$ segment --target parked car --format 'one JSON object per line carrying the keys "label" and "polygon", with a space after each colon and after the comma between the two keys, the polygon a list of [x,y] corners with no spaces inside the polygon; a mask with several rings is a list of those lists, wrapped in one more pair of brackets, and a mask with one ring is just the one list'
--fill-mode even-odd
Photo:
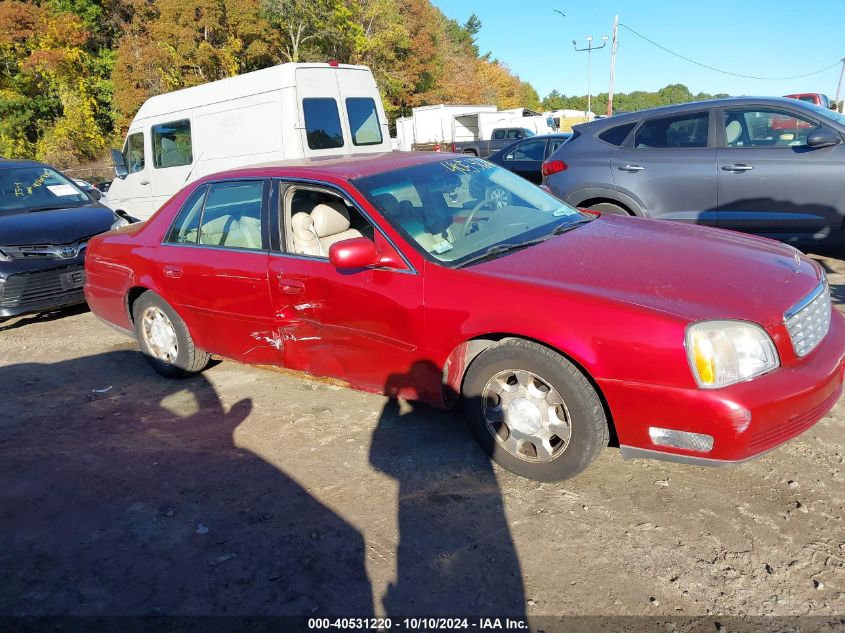
{"label": "parked car", "polygon": [[835,110],[837,106],[827,95],[819,93],[797,93],[793,94],[785,95],[786,98],[796,99],[819,106],[823,108],[833,109]]}
{"label": "parked car", "polygon": [[72,178],[72,180],[76,186],[90,197],[95,201],[99,201],[102,197],[102,192],[92,184],[84,180],[76,178]]}
{"label": "parked car", "polygon": [[2,160],[0,164],[0,320],[25,313],[45,311],[84,302],[82,286],[84,281],[83,261],[87,242],[92,236],[129,223],[81,191],[73,182],[51,167],[34,161]]}
{"label": "parked car", "polygon": [[[822,267],[785,244],[724,231],[578,211],[505,169],[472,157],[426,153],[397,153],[365,157],[343,157],[227,171],[192,182],[148,220],[92,239],[87,253],[85,295],[95,314],[136,339],[153,369],[175,379],[203,370],[212,355],[336,378],[355,388],[447,406],[461,402],[481,445],[500,465],[524,476],[545,480],[565,478],[583,470],[607,444],[612,429],[626,457],[658,457],[700,464],[727,464],[751,458],[803,432],[827,413],[841,394],[845,353],[845,318],[832,308]],[[510,204],[500,208],[487,195],[495,187],[506,190]]]}
{"label": "parked car", "polygon": [[469,154],[478,157],[485,158],[505,147],[517,140],[533,137],[537,134],[528,128],[520,127],[505,127],[501,128],[497,128],[492,131],[490,139],[486,140],[474,140],[451,143],[451,151],[457,153]]}
{"label": "parked car", "polygon": [[841,177],[845,167],[845,116],[812,104],[785,98],[729,98],[653,109],[618,116],[575,127],[575,135],[546,161],[543,167],[545,185],[569,204],[610,213],[674,220],[737,230],[795,243],[821,242],[842,243],[845,202]]}
{"label": "parked car", "polygon": [[332,155],[389,152],[391,147],[386,118],[379,92],[370,69],[364,66],[341,65],[333,63],[284,64],[152,97],[143,104],[131,123],[122,150],[111,150],[116,176],[104,201],[112,209],[142,219],[149,218],[156,209],[187,183],[207,174],[225,169],[286,159]]}
{"label": "parked car", "polygon": [[540,184],[542,180],[542,164],[550,154],[556,151],[558,147],[571,137],[572,133],[558,133],[554,134],[536,136],[514,142],[503,149],[490,156],[488,160],[509,170],[536,184]]}

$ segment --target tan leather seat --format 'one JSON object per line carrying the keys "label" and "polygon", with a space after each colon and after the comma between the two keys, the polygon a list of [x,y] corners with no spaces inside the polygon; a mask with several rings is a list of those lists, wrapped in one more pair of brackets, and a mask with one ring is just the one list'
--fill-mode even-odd
{"label": "tan leather seat", "polygon": [[348,211],[341,203],[331,202],[316,205],[310,215],[312,222],[312,229],[318,240],[321,255],[328,256],[330,246],[337,242],[363,236],[358,230],[351,229]]}
{"label": "tan leather seat", "polygon": [[726,145],[732,146],[739,141],[742,134],[742,126],[739,120],[733,119],[727,124],[725,129],[726,141]]}
{"label": "tan leather seat", "polygon": [[313,228],[313,221],[309,213],[301,211],[293,214],[291,218],[291,230],[293,242],[293,249],[295,253],[307,255],[321,255],[319,240]]}

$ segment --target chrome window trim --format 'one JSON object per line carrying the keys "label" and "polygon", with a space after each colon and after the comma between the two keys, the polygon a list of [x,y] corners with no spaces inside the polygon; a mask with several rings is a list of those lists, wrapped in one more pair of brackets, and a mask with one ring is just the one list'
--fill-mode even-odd
{"label": "chrome window trim", "polygon": [[823,275],[822,279],[812,291],[798,302],[786,311],[783,316],[783,320],[784,324],[790,319],[792,318],[816,299],[824,292],[827,286],[827,281],[826,276]]}

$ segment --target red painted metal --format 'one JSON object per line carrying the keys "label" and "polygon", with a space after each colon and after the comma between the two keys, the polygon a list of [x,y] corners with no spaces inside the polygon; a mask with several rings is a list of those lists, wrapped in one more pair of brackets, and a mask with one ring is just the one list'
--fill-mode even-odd
{"label": "red painted metal", "polygon": [[[144,288],[158,293],[182,316],[199,348],[244,362],[269,363],[315,375],[337,378],[356,388],[443,404],[456,400],[465,368],[487,341],[511,335],[536,340],[560,352],[581,367],[601,393],[622,445],[681,455],[695,455],[720,460],[740,460],[774,447],[809,428],[833,406],[842,387],[845,346],[845,320],[835,309],[828,336],[804,359],[795,356],[783,320],[784,312],[808,294],[823,277],[818,265],[804,256],[796,273],[793,250],[777,242],[725,231],[643,219],[606,216],[540,244],[467,268],[451,269],[426,259],[406,242],[353,185],[356,177],[448,157],[432,153],[396,153],[235,170],[200,180],[173,197],[149,221],[93,238],[88,246],[86,296],[93,312],[107,321],[131,331],[128,302]],[[351,269],[336,268],[330,261],[271,252],[239,252],[161,244],[179,206],[196,186],[210,179],[246,177],[312,179],[339,187],[371,216],[400,252],[377,232],[374,252],[380,254],[380,266]],[[684,347],[685,327],[695,321],[727,318],[757,322],[772,335],[782,366],[764,376],[722,389],[702,390],[695,385]],[[716,438],[713,450],[705,455],[651,444],[649,426],[706,433]],[[334,247],[335,262],[365,259],[361,245],[349,242]]]}

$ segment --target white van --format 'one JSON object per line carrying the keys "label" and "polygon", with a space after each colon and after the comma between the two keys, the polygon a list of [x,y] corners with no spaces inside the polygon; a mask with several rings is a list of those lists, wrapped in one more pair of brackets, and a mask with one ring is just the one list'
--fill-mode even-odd
{"label": "white van", "polygon": [[190,181],[216,171],[280,160],[329,155],[383,152],[391,151],[387,120],[375,81],[368,67],[327,63],[289,63],[153,97],[143,104],[131,124],[122,151],[112,150],[116,176],[103,202],[114,210],[142,219],[148,219],[157,208]]}

